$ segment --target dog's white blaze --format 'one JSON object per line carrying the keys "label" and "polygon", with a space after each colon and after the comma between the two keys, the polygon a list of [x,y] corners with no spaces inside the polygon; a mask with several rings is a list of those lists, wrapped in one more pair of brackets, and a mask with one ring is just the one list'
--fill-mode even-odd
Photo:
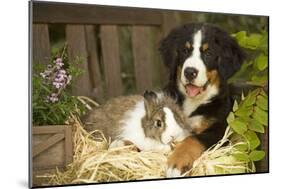
{"label": "dog's white blaze", "polygon": [[[184,94],[186,94],[186,90],[184,86],[186,83],[187,85],[186,79],[184,75],[184,72],[185,68],[190,67],[196,68],[198,70],[198,74],[193,84],[199,87],[201,87],[206,83],[208,79],[206,73],[207,70],[203,61],[201,58],[200,53],[200,48],[202,40],[202,33],[200,29],[199,31],[195,33],[193,40],[193,52],[191,56],[185,60],[181,73],[181,81],[178,82],[178,86],[180,91]],[[208,103],[210,99],[214,96],[218,94],[218,90],[217,86],[212,85],[208,85],[204,92],[195,97],[191,98],[187,95],[183,104],[183,108],[185,113],[185,115],[189,116],[193,111],[197,109],[200,105]]]}
{"label": "dog's white blaze", "polygon": [[163,110],[165,112],[165,116],[166,128],[164,132],[162,133],[161,138],[162,142],[165,144],[167,144],[173,141],[180,141],[187,137],[189,133],[186,131],[181,127],[179,125],[175,119],[174,115],[170,108],[166,107],[164,107]]}
{"label": "dog's white blaze", "polygon": [[121,126],[122,124],[123,129],[121,133],[118,137],[119,140],[127,140],[131,142],[137,146],[140,150],[147,151],[153,150],[158,151],[162,151],[167,152],[171,150],[171,149],[170,145],[164,144],[160,141],[155,140],[145,136],[141,123],[141,120],[144,115],[145,117],[145,111],[144,102],[142,99],[141,101],[137,103],[133,110],[131,110],[125,113],[125,119],[121,121]]}
{"label": "dog's white blaze", "polygon": [[186,79],[184,75],[184,70],[189,67],[190,67],[194,68],[198,70],[198,74],[196,78],[194,80],[193,84],[199,87],[202,87],[207,81],[206,71],[206,67],[202,59],[201,58],[201,54],[200,50],[202,39],[202,33],[200,29],[197,33],[195,33],[193,40],[193,50],[192,55],[185,60],[181,73],[181,80],[183,84],[187,84]]}

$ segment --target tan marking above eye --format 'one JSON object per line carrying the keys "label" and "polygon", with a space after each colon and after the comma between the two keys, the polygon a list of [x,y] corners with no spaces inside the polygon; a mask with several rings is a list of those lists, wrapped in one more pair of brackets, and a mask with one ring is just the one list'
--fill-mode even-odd
{"label": "tan marking above eye", "polygon": [[191,45],[189,41],[187,41],[185,45],[186,48],[190,49],[191,47]]}
{"label": "tan marking above eye", "polygon": [[205,51],[209,48],[208,43],[204,43],[202,46],[202,51]]}

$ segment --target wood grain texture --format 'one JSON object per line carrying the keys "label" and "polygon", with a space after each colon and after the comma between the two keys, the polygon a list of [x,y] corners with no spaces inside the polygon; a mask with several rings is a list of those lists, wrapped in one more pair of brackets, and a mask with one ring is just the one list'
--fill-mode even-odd
{"label": "wood grain texture", "polygon": [[33,126],[32,134],[34,135],[39,134],[45,134],[60,133],[64,133],[65,127],[65,125],[53,125],[49,126]]}
{"label": "wood grain texture", "polygon": [[96,34],[95,35],[95,30],[97,26],[91,25],[85,25],[86,37],[88,56],[89,69],[90,77],[91,82],[93,86],[91,93],[91,96],[96,100],[99,102],[101,102],[104,100],[104,96],[103,83],[101,72],[99,61],[99,57],[97,47],[98,40]]}
{"label": "wood grain texture", "polygon": [[48,170],[48,169],[63,168],[69,163],[71,163],[73,157],[72,134],[72,127],[68,125],[60,126],[62,125],[54,125],[50,126],[32,126],[32,163],[33,161],[32,167],[33,171]]}
{"label": "wood grain texture", "polygon": [[137,90],[138,93],[143,93],[145,90],[152,89],[152,79],[153,65],[151,37],[151,31],[150,27],[146,26],[133,26],[132,35],[133,52],[134,62],[135,73]]}
{"label": "wood grain texture", "polygon": [[76,59],[79,58],[83,61],[77,66],[84,71],[83,72],[74,82],[72,86],[72,91],[74,95],[92,96],[91,95],[92,85],[90,79],[88,63],[88,56],[86,44],[85,27],[84,25],[66,25],[66,39],[68,46],[67,45],[69,63],[72,63],[78,60]]}
{"label": "wood grain texture", "polygon": [[121,78],[120,57],[119,42],[118,37],[117,26],[109,25],[103,25],[100,30],[101,32],[101,39],[102,57],[104,69],[104,74],[106,86],[106,96],[110,98],[111,97],[115,97],[121,95],[123,92],[123,90]]}
{"label": "wood grain texture", "polygon": [[166,11],[162,13],[163,21],[162,27],[163,37],[168,35],[169,32],[174,28],[180,25],[181,24],[181,20],[179,16],[179,15],[180,14],[175,11]]}
{"label": "wood grain texture", "polygon": [[68,164],[72,162],[73,160],[73,149],[72,134],[72,128],[70,127],[65,127],[65,134],[64,132],[65,136],[65,164]]}
{"label": "wood grain texture", "polygon": [[63,134],[60,133],[56,134],[52,136],[45,141],[35,146],[33,146],[32,153],[32,157],[35,157],[36,156],[58,142],[64,138],[66,136]]}
{"label": "wood grain texture", "polygon": [[159,10],[155,10],[139,8],[120,7],[106,6],[79,4],[60,3],[40,2],[33,2],[33,22],[38,23],[56,23],[79,24],[132,24],[136,25],[140,24],[151,25],[159,25],[162,23],[162,19],[161,14]]}
{"label": "wood grain texture", "polygon": [[50,48],[49,33],[47,24],[33,24],[32,38],[33,42],[32,45],[33,63],[42,63],[46,64],[49,62],[51,53]]}

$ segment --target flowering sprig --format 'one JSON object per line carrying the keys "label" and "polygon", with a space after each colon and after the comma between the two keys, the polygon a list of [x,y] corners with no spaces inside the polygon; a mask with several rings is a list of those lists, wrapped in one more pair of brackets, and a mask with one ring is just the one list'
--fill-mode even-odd
{"label": "flowering sprig", "polygon": [[83,63],[83,57],[78,57],[70,62],[67,55],[67,44],[65,44],[64,47],[53,53],[51,58],[49,64],[46,65],[38,63],[33,63],[32,78],[32,119],[33,125],[54,125],[69,124],[68,120],[71,115],[76,115],[78,116],[83,115],[86,109],[85,105],[80,101],[77,96],[73,96],[71,88],[74,83],[75,79],[80,76],[83,72],[83,71],[78,64]]}
{"label": "flowering sprig", "polygon": [[51,85],[52,85],[52,93],[47,96],[46,100],[49,102],[53,103],[57,102],[62,91],[70,82],[72,78],[73,77],[69,74],[67,72],[63,67],[64,65],[62,58],[58,57],[53,61],[54,65],[49,64],[44,72],[41,72],[40,75],[44,80],[45,83]]}

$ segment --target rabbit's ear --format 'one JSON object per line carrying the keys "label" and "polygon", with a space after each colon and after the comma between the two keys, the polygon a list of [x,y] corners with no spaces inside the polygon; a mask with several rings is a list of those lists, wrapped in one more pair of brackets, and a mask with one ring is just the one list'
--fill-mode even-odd
{"label": "rabbit's ear", "polygon": [[146,114],[147,117],[150,118],[153,110],[154,105],[155,106],[157,98],[157,94],[155,92],[151,91],[145,91],[143,95],[144,97],[144,103]]}

